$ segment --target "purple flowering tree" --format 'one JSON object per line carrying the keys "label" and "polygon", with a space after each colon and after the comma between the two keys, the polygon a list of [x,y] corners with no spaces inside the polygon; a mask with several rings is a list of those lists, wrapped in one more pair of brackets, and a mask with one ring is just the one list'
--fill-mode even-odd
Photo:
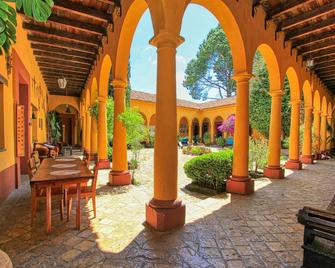
{"label": "purple flowering tree", "polygon": [[225,120],[221,125],[219,125],[217,129],[221,132],[227,132],[231,135],[235,134],[234,133],[235,121],[235,115],[231,115],[227,118],[226,122]]}

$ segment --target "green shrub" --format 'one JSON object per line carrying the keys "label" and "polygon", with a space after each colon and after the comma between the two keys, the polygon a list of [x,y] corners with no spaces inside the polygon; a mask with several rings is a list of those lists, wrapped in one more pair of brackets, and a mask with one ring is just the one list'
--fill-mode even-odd
{"label": "green shrub", "polygon": [[260,138],[256,139],[250,138],[249,141],[249,170],[253,170],[256,174],[258,171],[258,169],[262,169],[266,166],[267,162],[268,154],[268,143],[267,139],[263,138]]}
{"label": "green shrub", "polygon": [[223,148],[225,145],[225,139],[223,137],[219,137],[215,139],[217,140],[216,141],[217,145],[218,145]]}
{"label": "green shrub", "polygon": [[111,162],[112,161],[113,149],[111,146],[108,146],[108,152],[107,150],[108,154],[108,158]]}
{"label": "green shrub", "polygon": [[201,147],[187,146],[188,147],[183,147],[182,151],[184,154],[193,155],[201,155],[211,153],[211,149],[205,147]]}
{"label": "green shrub", "polygon": [[211,137],[209,133],[207,132],[206,131],[203,135],[203,143],[206,145],[210,145],[211,141]]}
{"label": "green shrub", "polygon": [[287,137],[283,140],[282,141],[282,148],[285,149],[289,149],[289,137]]}
{"label": "green shrub", "polygon": [[216,152],[199,156],[192,159],[185,163],[184,170],[187,176],[192,179],[193,183],[205,187],[214,189],[218,191],[224,191],[226,182],[231,174],[232,166],[233,154],[232,150],[229,149],[218,152]]}

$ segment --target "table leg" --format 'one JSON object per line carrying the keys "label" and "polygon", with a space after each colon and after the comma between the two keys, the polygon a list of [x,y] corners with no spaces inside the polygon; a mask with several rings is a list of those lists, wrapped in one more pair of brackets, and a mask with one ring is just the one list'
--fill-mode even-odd
{"label": "table leg", "polygon": [[46,189],[46,229],[47,233],[51,233],[51,186],[47,186]]}
{"label": "table leg", "polygon": [[81,212],[80,202],[81,196],[81,184],[79,183],[77,183],[77,205],[76,226],[78,230],[80,230],[80,226]]}

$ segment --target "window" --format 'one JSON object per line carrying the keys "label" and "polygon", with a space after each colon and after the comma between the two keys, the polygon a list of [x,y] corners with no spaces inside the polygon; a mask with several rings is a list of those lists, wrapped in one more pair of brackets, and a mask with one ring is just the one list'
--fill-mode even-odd
{"label": "window", "polygon": [[0,150],[6,149],[5,148],[5,130],[4,113],[4,87],[2,83],[0,83]]}

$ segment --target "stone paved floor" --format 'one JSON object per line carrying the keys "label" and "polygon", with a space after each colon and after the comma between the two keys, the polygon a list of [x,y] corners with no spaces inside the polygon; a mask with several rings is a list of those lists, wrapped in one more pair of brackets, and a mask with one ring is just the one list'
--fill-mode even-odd
{"label": "stone paved floor", "polygon": [[[91,204],[83,204],[82,227],[81,231],[75,231],[75,212],[68,223],[60,221],[57,203],[53,207],[53,228],[51,236],[45,234],[43,206],[39,210],[35,226],[30,228],[30,190],[26,177],[20,190],[15,191],[6,202],[0,206],[0,248],[10,256],[15,267],[228,267],[300,267],[302,259],[301,245],[303,229],[296,221],[297,210],[305,205],[326,208],[334,194],[335,183],[333,175],[335,160],[320,161],[317,165],[305,166],[305,170],[294,172],[286,171],[287,178],[283,180],[260,179],[256,181],[256,192],[249,196],[223,194],[208,198],[204,196],[190,193],[182,189],[178,191],[186,204],[187,214],[187,224],[182,228],[166,233],[156,232],[144,226],[144,204],[152,197],[152,150],[145,150],[141,157],[141,168],[135,175],[141,185],[116,188],[105,186],[107,171],[100,172],[97,206],[98,210],[96,219],[92,219]],[[189,183],[180,164],[179,175],[179,188]],[[180,163],[185,162],[190,156],[180,156]]]}

